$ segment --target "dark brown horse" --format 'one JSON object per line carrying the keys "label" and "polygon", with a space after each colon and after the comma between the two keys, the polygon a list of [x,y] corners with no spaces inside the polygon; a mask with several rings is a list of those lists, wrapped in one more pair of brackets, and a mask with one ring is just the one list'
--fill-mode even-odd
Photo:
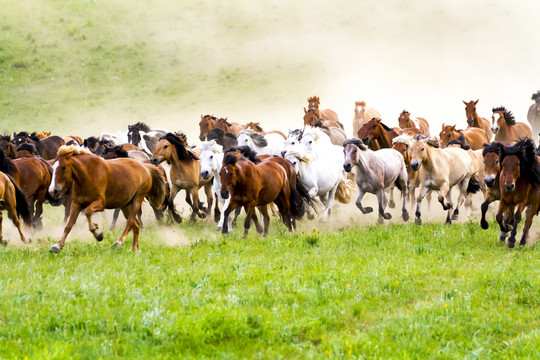
{"label": "dark brown horse", "polygon": [[447,147],[450,141],[457,139],[461,136],[463,136],[465,140],[466,144],[470,145],[472,150],[478,150],[482,149],[484,144],[489,144],[490,140],[484,130],[476,127],[470,127],[464,130],[456,130],[456,125],[445,125],[443,122],[442,129],[439,135],[441,147],[443,148]]}
{"label": "dark brown horse", "polygon": [[492,123],[492,129],[495,136],[494,140],[501,142],[506,145],[512,144],[524,138],[532,138],[532,133],[531,129],[527,124],[516,122],[515,118],[511,111],[508,110],[504,107],[493,108]]}
{"label": "dark brown horse", "polygon": [[1,136],[0,139],[0,148],[4,153],[6,158],[14,159],[16,156],[16,150],[15,145],[11,142],[11,138],[8,134],[7,136]]}
{"label": "dark brown horse", "polygon": [[421,133],[420,129],[413,128],[409,128],[398,131],[387,126],[380,121],[382,119],[374,118],[362,126],[358,132],[358,138],[362,140],[370,149],[375,150],[383,148],[393,148],[392,140],[396,137],[403,134],[413,135],[417,135]]}
{"label": "dark brown horse", "polygon": [[12,178],[0,172],[0,245],[7,246],[7,240],[3,240],[2,231],[3,210],[7,211],[9,217],[17,229],[19,233],[22,242],[27,243],[26,238],[21,228],[19,216],[27,226],[31,226],[31,219],[27,204],[25,195]]}
{"label": "dark brown horse", "polygon": [[15,157],[16,158],[30,157],[39,156],[39,154],[34,144],[28,143],[23,143],[17,147]]}
{"label": "dark brown horse", "polygon": [[[499,177],[501,168],[500,166],[499,157],[500,149],[504,146],[498,142],[492,142],[489,144],[484,144],[484,148],[482,153],[484,164],[484,170],[485,176],[484,180],[487,190],[485,194],[484,201],[481,206],[481,219],[480,224],[483,229],[488,229],[489,225],[485,217],[490,203],[497,201],[500,199]],[[505,216],[505,222],[507,222],[508,216]],[[513,215],[513,209],[511,211]]]}
{"label": "dark brown horse", "polygon": [[56,153],[59,147],[65,144],[64,140],[58,136],[50,136],[44,139],[41,139],[33,134],[29,134],[26,132],[20,132],[17,134],[14,133],[14,141],[17,146],[23,143],[33,143],[36,147],[37,151],[42,158],[46,160],[50,160],[56,158]]}
{"label": "dark brown horse", "polygon": [[140,224],[136,216],[144,199],[148,199],[151,205],[159,209],[166,196],[166,179],[156,166],[149,164],[142,164],[135,160],[122,158],[106,161],[95,155],[80,151],[75,146],[64,146],[59,149],[53,165],[53,177],[49,190],[50,194],[57,199],[69,189],[72,190],[70,215],[62,236],[59,242],[51,247],[50,251],[57,253],[64,247],[65,240],[82,210],[88,219],[89,229],[98,241],[103,240],[103,234],[96,224],[92,222],[92,213],[106,209],[120,208],[127,220],[126,228],[118,241],[113,244],[117,246],[122,246],[129,231],[133,230],[133,242],[131,250],[135,251],[140,248],[138,243]]}
{"label": "dark brown horse", "polygon": [[467,102],[462,100],[466,107],[465,108],[468,126],[471,127],[479,128],[485,131],[490,141],[494,135],[491,128],[491,122],[485,118],[479,117],[476,110],[476,106],[479,100],[477,99],[476,101],[472,101]]}
{"label": "dark brown horse", "polygon": [[238,145],[237,138],[236,134],[230,133],[225,133],[222,129],[214,128],[208,133],[207,137],[207,141],[215,140],[217,144],[222,145],[224,151],[230,148]]}
{"label": "dark brown horse", "polygon": [[504,242],[507,234],[510,229],[509,223],[505,223],[504,218],[504,213],[509,210],[514,212],[510,235],[507,246],[512,249],[515,245],[517,229],[522,216],[522,212],[528,207],[522,237],[519,244],[523,246],[526,242],[533,218],[538,212],[540,205],[540,165],[539,160],[536,154],[536,149],[533,141],[529,138],[525,138],[511,146],[505,146],[500,149],[500,160],[501,168],[499,181],[500,183],[500,203],[496,218],[501,230],[500,241]]}

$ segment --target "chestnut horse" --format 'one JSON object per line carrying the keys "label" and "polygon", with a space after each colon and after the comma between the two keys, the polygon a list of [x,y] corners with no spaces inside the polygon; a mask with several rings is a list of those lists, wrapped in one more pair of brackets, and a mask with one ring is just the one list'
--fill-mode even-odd
{"label": "chestnut horse", "polygon": [[[485,194],[484,201],[481,206],[481,218],[480,222],[482,229],[488,229],[489,225],[486,219],[486,214],[490,203],[500,200],[500,193],[499,178],[501,167],[500,168],[499,156],[500,150],[503,146],[502,143],[493,141],[489,144],[484,144],[484,148],[482,153],[484,164],[485,179],[484,180],[487,190]],[[513,209],[511,209],[511,213],[513,214]],[[504,218],[507,219],[508,215]]]}
{"label": "chestnut horse", "polygon": [[368,145],[370,149],[375,150],[383,148],[392,148],[392,139],[403,134],[416,135],[421,133],[420,129],[413,128],[407,128],[400,131],[390,128],[381,122],[381,119],[373,118],[362,126],[358,132],[358,138]]}
{"label": "chestnut horse", "polygon": [[215,124],[215,128],[221,129],[226,133],[232,133],[238,136],[240,131],[244,130],[246,126],[233,122],[234,123],[228,122],[227,118],[219,118]]}
{"label": "chestnut horse", "polygon": [[96,224],[92,222],[92,213],[106,209],[120,208],[127,220],[126,227],[120,238],[112,245],[122,246],[130,230],[134,231],[131,251],[139,250],[139,239],[140,224],[136,216],[145,197],[155,209],[160,207],[166,196],[166,179],[158,168],[151,164],[142,164],[132,159],[122,158],[111,160],[104,160],[98,156],[78,150],[74,145],[60,147],[53,166],[53,176],[49,188],[49,192],[53,198],[58,198],[71,188],[71,205],[69,218],[61,238],[58,243],[52,246],[50,251],[56,253],[60,252],[64,246],[66,239],[82,210],[88,219],[89,229],[98,241],[103,240],[103,234]]}
{"label": "chestnut horse", "polygon": [[508,145],[516,142],[523,138],[532,138],[532,133],[531,129],[527,124],[516,122],[512,112],[501,106],[502,107],[493,108],[492,123],[492,129],[495,136],[494,140],[502,143]]}
{"label": "chestnut horse", "polygon": [[366,123],[373,118],[382,118],[379,112],[373,108],[366,108],[366,101],[356,101],[354,109],[354,116],[352,125],[353,129],[353,137],[357,136],[358,131],[362,125]]}
{"label": "chestnut horse", "polygon": [[212,115],[201,115],[201,120],[199,123],[200,133],[199,137],[200,141],[204,141],[211,130],[214,129],[217,121],[216,117]]}
{"label": "chestnut horse", "polygon": [[2,224],[3,216],[2,211],[6,210],[10,219],[11,219],[18,231],[22,242],[27,243],[26,238],[21,228],[19,216],[27,226],[31,225],[30,213],[29,213],[25,195],[12,178],[0,172],[0,245],[7,246],[7,240],[4,240],[2,234]]}
{"label": "chestnut horse", "polygon": [[479,100],[477,99],[476,101],[472,101],[468,102],[462,100],[465,105],[465,109],[466,113],[468,127],[472,127],[479,128],[485,131],[488,138],[491,140],[493,136],[493,133],[491,128],[491,124],[489,120],[485,118],[479,117],[476,110],[476,106]]}
{"label": "chestnut horse", "polygon": [[325,120],[320,117],[316,110],[311,109],[307,110],[304,107],[304,110],[305,114],[303,119],[304,121],[304,126],[315,126],[315,124],[320,122],[325,126],[330,128],[334,127],[338,128],[343,129],[343,125],[338,121],[330,120]]}
{"label": "chestnut horse", "polygon": [[540,186],[540,164],[536,152],[536,148],[533,141],[529,138],[525,138],[511,146],[505,146],[500,149],[500,160],[501,168],[499,181],[500,189],[500,199],[499,208],[496,218],[501,230],[500,241],[504,243],[506,235],[510,229],[510,224],[504,222],[504,213],[509,209],[511,213],[515,209],[511,231],[507,246],[512,249],[515,245],[517,229],[518,225],[521,220],[523,210],[528,207],[525,223],[521,240],[519,245],[525,245],[532,222],[534,216],[537,215],[540,205],[540,192],[538,189]]}
{"label": "chestnut horse", "polygon": [[402,129],[412,128],[416,128],[420,130],[422,134],[430,136],[429,128],[429,124],[426,119],[419,117],[411,117],[409,112],[407,110],[403,110],[400,114],[398,118],[399,127]]}
{"label": "chestnut horse", "polygon": [[[183,218],[175,211],[174,204],[174,199],[180,190],[186,190],[186,201],[192,208],[192,221],[197,216],[204,218],[209,214],[212,207],[213,200],[212,185],[212,175],[205,180],[201,175],[201,164],[197,154],[188,145],[186,136],[182,133],[167,133],[156,145],[155,151],[152,155],[150,160],[152,164],[157,165],[165,161],[171,164],[170,176],[171,182],[171,190],[168,207],[175,221],[181,223]],[[208,202],[206,213],[201,211],[201,204],[199,201],[199,190],[203,185]]]}
{"label": "chestnut horse", "polygon": [[[309,111],[313,110],[316,113],[317,117],[324,121],[334,121],[338,123],[343,130],[343,125],[339,121],[337,113],[330,109],[319,109],[320,101],[319,96],[314,96],[307,99],[308,103],[308,109]],[[305,113],[306,111],[305,107],[304,109]]]}
{"label": "chestnut horse", "polygon": [[443,122],[442,129],[439,135],[441,148],[447,147],[449,142],[457,139],[461,136],[463,136],[466,144],[470,145],[472,150],[478,150],[483,149],[483,144],[488,143],[489,145],[490,141],[485,131],[479,128],[474,127],[470,127],[464,130],[456,130],[456,125],[445,125]]}

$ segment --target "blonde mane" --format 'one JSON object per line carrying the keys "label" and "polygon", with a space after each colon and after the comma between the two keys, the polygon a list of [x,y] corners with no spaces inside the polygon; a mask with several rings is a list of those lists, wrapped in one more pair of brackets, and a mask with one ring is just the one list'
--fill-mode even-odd
{"label": "blonde mane", "polygon": [[297,158],[300,162],[307,163],[305,164],[309,163],[314,160],[308,155],[309,154],[303,153],[294,149],[293,149],[286,151],[284,158],[290,157],[294,157]]}
{"label": "blonde mane", "polygon": [[202,143],[201,148],[201,153],[205,151],[211,151],[215,153],[222,153],[223,151],[223,147],[215,142],[215,140],[209,140],[211,141],[206,141]]}
{"label": "blonde mane", "polygon": [[57,154],[58,157],[62,156],[73,155],[89,155],[91,154],[87,152],[74,145],[63,145],[58,149]]}
{"label": "blonde mane", "polygon": [[401,135],[396,137],[392,139],[392,142],[393,144],[398,143],[404,144],[408,146],[412,145],[413,140],[414,140],[413,136],[407,134],[403,134]]}

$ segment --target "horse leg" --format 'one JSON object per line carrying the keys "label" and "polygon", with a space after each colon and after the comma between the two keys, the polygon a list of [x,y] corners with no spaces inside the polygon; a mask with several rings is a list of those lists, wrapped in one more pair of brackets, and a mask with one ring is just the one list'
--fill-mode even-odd
{"label": "horse leg", "polygon": [[[10,204],[7,208],[8,217],[9,217],[17,229],[19,233],[21,240],[23,243],[27,243],[27,241],[25,236],[22,230],[19,218],[17,214],[17,213],[15,205]],[[0,210],[0,244],[2,244],[2,213]],[[6,240],[3,244],[3,245],[7,245],[7,241]],[[32,241],[28,241],[28,243],[30,242]]]}
{"label": "horse leg", "polygon": [[[2,231],[2,224],[3,218],[2,209],[0,209],[0,245],[5,246],[7,246],[7,240],[3,240]],[[19,227],[20,229],[20,224]],[[27,241],[22,241],[25,242]]]}
{"label": "horse leg", "polygon": [[517,229],[522,217],[522,212],[526,206],[526,202],[523,202],[519,204],[517,209],[514,215],[514,222],[510,236],[508,239],[508,243],[507,244],[508,248],[513,248],[515,245],[515,241],[516,241],[515,237],[517,232]]}
{"label": "horse leg", "polygon": [[394,194],[394,190],[395,186],[396,185],[392,184],[389,189],[390,197],[388,204],[388,205],[390,208],[394,208],[395,207]]}
{"label": "horse leg", "polygon": [[70,208],[70,214],[67,222],[62,236],[58,243],[54,244],[49,251],[51,252],[58,253],[61,251],[64,246],[66,238],[71,230],[77,219],[81,210],[80,204],[72,202]]}
{"label": "horse leg", "polygon": [[137,214],[137,219],[139,222],[140,229],[144,228],[143,227],[142,218],[142,206],[141,206],[138,211]]}
{"label": "horse leg", "polygon": [[[207,216],[210,215],[211,212],[214,199],[213,192],[212,183],[210,182],[204,185],[204,191],[206,195],[207,199],[207,204],[208,204],[206,209],[205,212]],[[217,199],[216,202],[217,204]]]}
{"label": "horse leg", "polygon": [[198,187],[194,186],[189,192],[191,196],[192,200],[192,210],[191,221],[195,221],[195,216],[197,216],[200,218],[205,218],[206,214],[205,213],[200,211],[199,206],[199,198]]}
{"label": "horse leg", "polygon": [[385,213],[385,209],[388,201],[387,200],[385,196],[384,191],[385,190],[381,189],[376,192],[376,194],[378,202],[378,223],[383,224],[385,219],[391,219],[391,214],[387,213]]}
{"label": "horse leg", "polygon": [[325,203],[325,208],[322,215],[321,214],[320,222],[324,223],[328,221],[330,217],[332,209],[332,201],[334,200],[336,191],[339,184],[336,184],[330,191],[326,196]]}
{"label": "horse leg", "polygon": [[485,199],[481,206],[481,218],[480,222],[481,228],[485,230],[489,228],[489,224],[486,219],[486,214],[488,210],[489,206],[489,204],[495,200],[491,192],[487,192],[485,196]]}
{"label": "horse leg", "polygon": [[268,213],[268,208],[265,204],[265,206],[259,206],[258,208],[261,213],[263,220],[264,224],[263,237],[267,237],[268,233],[270,217]]}
{"label": "horse leg", "polygon": [[217,198],[217,194],[216,196],[216,200],[214,210],[214,222],[219,223],[221,219],[221,212],[219,208],[219,204],[221,200]]}
{"label": "horse leg", "polygon": [[168,208],[175,222],[180,223],[182,223],[182,219],[180,215],[176,212],[174,204],[174,200],[180,190],[181,189],[177,186],[173,184],[172,187],[171,192],[168,203]]}
{"label": "horse leg", "polygon": [[252,218],[254,214],[255,207],[255,203],[250,203],[244,207],[246,212],[246,217],[244,223],[244,238],[246,238],[247,237],[251,222]]}
{"label": "horse leg", "polygon": [[237,219],[241,212],[242,208],[240,207],[239,207],[235,209],[235,213],[234,218],[232,222],[232,226],[236,226]]}
{"label": "horse leg", "polygon": [[401,194],[403,202],[402,207],[402,218],[405,223],[409,220],[409,214],[407,208],[407,174],[406,172],[401,174],[397,181],[399,184],[401,188]]}
{"label": "horse leg", "polygon": [[229,231],[229,220],[230,213],[234,210],[231,206],[230,201],[230,195],[229,198],[229,203],[225,206],[224,207],[223,216],[222,233],[224,236],[228,235]]}
{"label": "horse leg", "polygon": [[43,204],[46,198],[46,192],[48,191],[46,187],[44,190],[39,193],[36,204],[36,209],[34,217],[35,219],[35,224],[36,230],[41,230],[42,228],[42,222]]}
{"label": "horse leg", "polygon": [[118,218],[120,211],[120,210],[121,209],[117,208],[115,209],[114,210],[113,217],[111,225],[109,228],[109,231],[114,231]]}
{"label": "horse leg", "polygon": [[[510,226],[505,220],[504,222],[503,214],[509,210],[506,206],[505,208],[505,203],[501,200],[499,204],[499,208],[497,213],[496,216],[496,221],[498,222],[501,232],[500,234],[500,238],[499,242],[503,244],[505,244],[505,240],[508,235],[508,233],[510,230]],[[508,218],[513,217],[513,212],[512,214],[508,214]]]}
{"label": "horse leg", "polygon": [[466,179],[461,182],[460,187],[460,192],[458,197],[457,202],[452,218],[452,220],[458,220],[459,210],[460,207],[468,196],[469,195],[475,195],[473,194],[467,194],[467,188],[469,184],[470,179]]}
{"label": "horse leg", "polygon": [[373,212],[373,208],[371,207],[366,207],[364,208],[361,203],[362,199],[365,194],[365,190],[359,187],[358,188],[358,193],[356,203],[356,205],[360,210],[363,214],[365,214]]}
{"label": "horse leg", "polygon": [[70,214],[71,200],[71,196],[70,191],[64,195],[64,215],[63,224],[66,224]]}
{"label": "horse leg", "polygon": [[100,242],[103,240],[103,234],[101,230],[99,228],[97,224],[93,223],[92,218],[93,211],[94,212],[102,211],[104,210],[104,206],[101,200],[97,200],[88,205],[84,211],[85,215],[87,218],[89,227],[89,231],[93,234],[97,241]]}
{"label": "horse leg", "polygon": [[416,216],[415,223],[420,226],[422,222],[421,217],[421,210],[420,212],[421,203],[423,199],[430,190],[422,185],[420,185],[420,189],[419,194],[416,200],[416,210],[415,214]]}
{"label": "horse leg", "polygon": [[[220,197],[220,201],[223,201],[223,203],[222,209],[221,210],[219,219],[218,224],[216,228],[216,231],[221,231],[222,229],[225,216],[224,214],[230,202],[231,198],[230,195],[228,198],[224,200],[221,198]],[[230,229],[232,224],[230,222],[228,225]],[[229,217],[229,223],[230,221],[231,220]]]}
{"label": "horse leg", "polygon": [[522,246],[526,245],[526,243],[529,231],[532,224],[533,218],[536,213],[538,209],[538,204],[534,205],[532,205],[528,207],[526,214],[526,223],[525,221],[522,237],[520,241],[519,245]]}
{"label": "horse leg", "polygon": [[444,203],[445,196],[449,193],[450,189],[448,182],[444,182],[440,188],[439,191],[438,200],[441,204],[443,208],[443,210],[448,210],[452,208],[453,206],[451,202],[451,199],[447,199],[448,203]]}
{"label": "horse leg", "polygon": [[[257,233],[262,234],[263,232],[263,227],[261,224],[263,217],[262,213],[259,206],[257,207],[253,214],[253,215],[252,219],[255,225]],[[257,209],[260,214],[261,212],[261,222],[259,222],[257,215]],[[262,207],[268,208],[268,205],[264,205],[260,207]]]}

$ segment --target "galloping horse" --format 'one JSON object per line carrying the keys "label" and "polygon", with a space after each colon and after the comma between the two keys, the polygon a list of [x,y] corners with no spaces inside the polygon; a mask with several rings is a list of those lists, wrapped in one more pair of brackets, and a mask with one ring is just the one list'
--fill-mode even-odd
{"label": "galloping horse", "polygon": [[[438,200],[441,204],[444,210],[448,210],[446,222],[450,224],[452,220],[457,220],[459,212],[459,208],[465,199],[468,193],[476,193],[480,188],[479,181],[473,172],[471,156],[464,150],[457,147],[448,147],[440,150],[438,140],[417,137],[417,141],[411,146],[411,166],[412,170],[419,171],[420,187],[420,193],[417,198],[416,217],[416,223],[421,225],[421,216],[420,207],[422,200],[429,191],[438,191],[439,195]],[[460,192],[455,210],[451,216],[453,205],[451,201],[451,190],[454,185],[458,185]]]}
{"label": "galloping horse", "polygon": [[226,150],[234,146],[238,146],[237,136],[232,133],[226,133],[221,129],[215,128],[210,131],[206,137],[207,141],[215,140],[215,142],[223,147],[223,150]]}
{"label": "galloping horse", "polygon": [[484,201],[481,206],[481,219],[480,224],[483,229],[488,229],[489,225],[485,217],[490,203],[500,200],[500,193],[499,178],[501,167],[500,168],[499,154],[503,144],[495,141],[488,144],[484,144],[484,148],[482,153],[484,165],[484,170],[485,176],[484,180],[487,190],[484,197]]}
{"label": "galloping horse", "polygon": [[6,158],[8,158],[12,159],[16,158],[16,149],[14,145],[11,141],[11,137],[9,135],[5,136],[0,136],[0,148],[4,153]]}
{"label": "galloping horse", "polygon": [[146,124],[142,122],[139,122],[133,125],[128,125],[128,143],[135,145],[136,147],[150,156],[155,149],[155,145],[159,140],[163,136],[168,132],[160,129],[152,129]]}
{"label": "galloping horse", "polygon": [[429,124],[426,119],[419,117],[411,117],[409,112],[407,110],[403,110],[400,114],[398,118],[399,126],[401,129],[416,128],[420,130],[422,134],[430,136],[429,128]]}
{"label": "galloping horse", "polygon": [[335,121],[335,122],[339,123],[341,128],[343,128],[343,126],[339,121],[339,119],[337,113],[330,109],[321,109],[319,108],[320,102],[320,100],[318,96],[314,96],[307,99],[308,103],[308,110],[314,110],[314,111],[317,115],[317,117],[323,120]]}
{"label": "galloping horse", "polygon": [[363,208],[361,201],[366,192],[368,192],[376,195],[378,200],[378,221],[382,224],[385,219],[391,219],[391,214],[385,212],[387,201],[384,190],[394,184],[401,190],[403,199],[402,212],[402,217],[405,222],[409,219],[407,208],[407,173],[403,158],[396,150],[390,149],[383,149],[373,152],[360,139],[354,138],[346,141],[344,145],[345,160],[343,166],[346,172],[350,172],[354,166],[356,169],[356,183],[358,187],[358,196],[356,201],[356,205],[363,214],[369,213],[374,210],[370,207]]}
{"label": "galloping horse", "polygon": [[532,129],[533,136],[533,140],[538,144],[540,129],[540,91],[537,91],[537,93],[533,93],[531,99],[536,102],[530,106],[527,115],[527,119]]}
{"label": "galloping horse", "polygon": [[442,129],[439,135],[440,140],[440,144],[442,148],[446,148],[449,142],[463,136],[466,144],[470,145],[472,150],[478,150],[482,149],[485,143],[489,144],[490,140],[484,130],[476,127],[470,127],[464,130],[456,130],[456,125],[445,125],[443,122]]}
{"label": "galloping horse", "polygon": [[14,141],[17,146],[23,143],[33,143],[41,157],[46,160],[51,160],[55,158],[57,151],[60,146],[64,145],[64,141],[61,137],[57,136],[50,136],[42,140],[38,137],[33,134],[30,135],[26,132],[21,132],[17,134],[14,133]]}
{"label": "galloping horse", "polygon": [[200,133],[199,137],[200,141],[205,141],[206,138],[210,131],[212,131],[215,127],[217,120],[216,116],[210,115],[201,115],[201,120],[199,123]]}
{"label": "galloping horse", "polygon": [[537,215],[540,205],[540,191],[537,190],[540,186],[540,164],[536,152],[536,148],[533,141],[529,138],[525,138],[511,146],[505,146],[500,149],[500,160],[501,168],[499,181],[500,183],[500,199],[499,208],[496,218],[501,230],[500,241],[504,243],[507,233],[510,229],[509,223],[505,223],[503,214],[508,210],[512,212],[515,208],[511,232],[507,246],[512,249],[515,245],[517,229],[518,225],[521,220],[523,210],[528,207],[525,223],[521,240],[519,245],[525,245],[532,222],[534,216]]}
{"label": "galloping horse", "polygon": [[104,160],[97,156],[80,151],[74,146],[61,146],[54,161],[53,176],[49,188],[49,192],[53,198],[58,198],[71,188],[71,202],[70,215],[62,236],[58,243],[52,246],[50,251],[56,253],[62,250],[66,239],[82,210],[86,216],[90,230],[98,241],[103,240],[103,234],[96,224],[92,221],[92,213],[109,209],[120,208],[127,220],[126,228],[118,241],[113,244],[117,246],[122,246],[129,231],[133,230],[133,238],[132,251],[140,249],[138,241],[140,228],[140,224],[136,216],[144,199],[148,199],[151,205],[156,208],[160,208],[166,196],[166,179],[158,168],[150,164],[142,164],[132,159],[122,158],[111,160]]}
{"label": "galloping horse", "polygon": [[366,101],[356,101],[354,109],[354,116],[352,125],[353,131],[353,137],[357,136],[358,131],[362,125],[366,123],[370,120],[374,118],[382,118],[379,112],[373,108],[366,108]]}
{"label": "galloping horse", "polygon": [[422,132],[418,129],[414,128],[408,128],[397,131],[394,129],[390,128],[381,122],[381,119],[374,118],[362,126],[358,132],[358,138],[362,140],[370,149],[375,150],[383,148],[392,148],[392,139],[403,134],[418,135]]}
{"label": "galloping horse", "polygon": [[241,130],[238,135],[237,140],[239,146],[248,146],[258,154],[267,154],[279,156],[284,147],[284,143],[285,139],[280,135],[275,133],[271,134],[263,135],[251,129]]}
{"label": "galloping horse", "polygon": [[238,136],[240,131],[244,130],[245,126],[239,124],[234,122],[232,123],[227,121],[227,118],[219,118],[215,124],[215,128],[221,129],[226,133],[232,133]]}
{"label": "galloping horse", "polygon": [[31,226],[31,220],[26,201],[26,197],[22,191],[17,185],[12,178],[0,172],[0,245],[7,246],[7,240],[4,240],[2,234],[2,224],[3,216],[2,211],[6,210],[10,219],[11,219],[18,231],[22,242],[27,243],[26,238],[21,228],[19,216],[27,226]]}
{"label": "galloping horse", "polygon": [[330,120],[325,120],[319,116],[319,115],[316,110],[312,109],[306,110],[304,107],[304,112],[305,112],[303,120],[304,120],[304,126],[313,126],[318,123],[320,122],[321,123],[325,126],[331,128],[335,127],[338,128],[343,129],[343,125],[338,121]]}
{"label": "galloping horse", "polygon": [[181,224],[182,218],[176,212],[174,206],[174,199],[180,190],[186,190],[186,201],[192,208],[192,221],[197,215],[201,218],[205,218],[206,214],[200,210],[199,193],[199,188],[204,186],[204,190],[207,197],[208,203],[207,214],[211,210],[213,201],[212,188],[212,176],[205,180],[201,176],[201,165],[198,156],[188,145],[186,136],[182,133],[168,133],[156,144],[156,148],[151,157],[152,164],[157,165],[165,161],[171,164],[170,176],[171,182],[171,190],[168,207],[175,221]]}
{"label": "galloping horse", "polygon": [[479,117],[476,110],[476,106],[479,100],[477,99],[476,101],[472,101],[468,102],[462,100],[466,106],[465,108],[468,126],[471,127],[479,128],[485,131],[487,136],[491,141],[493,134],[490,121],[485,118]]}
{"label": "galloping horse", "polygon": [[527,124],[516,122],[512,112],[501,106],[502,107],[493,108],[492,123],[492,129],[495,136],[494,140],[502,143],[508,145],[516,142],[523,138],[532,138],[532,133],[531,129]]}

